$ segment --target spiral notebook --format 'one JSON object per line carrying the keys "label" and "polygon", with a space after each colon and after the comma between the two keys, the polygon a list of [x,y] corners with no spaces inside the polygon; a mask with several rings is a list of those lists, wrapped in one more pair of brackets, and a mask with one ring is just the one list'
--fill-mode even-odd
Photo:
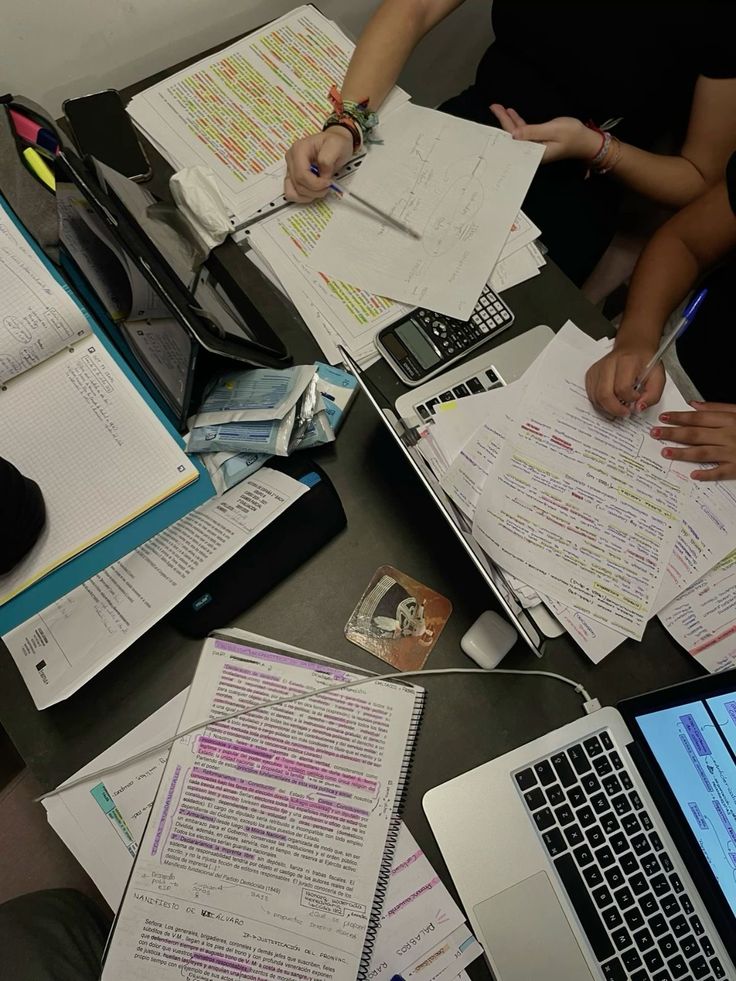
{"label": "spiral notebook", "polygon": [[[237,719],[213,724],[177,741],[171,750],[106,952],[102,981],[223,981],[237,977],[313,981],[352,981],[366,977],[399,830],[399,814],[424,698],[423,689],[387,682],[371,683],[265,709]],[[218,634],[206,640],[178,730],[245,708],[359,678],[340,663],[312,654],[301,654],[240,632]]]}

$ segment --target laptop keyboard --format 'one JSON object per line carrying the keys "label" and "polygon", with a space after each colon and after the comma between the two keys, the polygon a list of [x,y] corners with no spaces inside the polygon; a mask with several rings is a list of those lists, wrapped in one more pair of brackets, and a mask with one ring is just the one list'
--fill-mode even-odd
{"label": "laptop keyboard", "polygon": [[692,902],[662,842],[608,731],[602,731],[514,774],[515,781],[536,829],[601,967],[602,977],[610,981],[721,981],[727,976]]}

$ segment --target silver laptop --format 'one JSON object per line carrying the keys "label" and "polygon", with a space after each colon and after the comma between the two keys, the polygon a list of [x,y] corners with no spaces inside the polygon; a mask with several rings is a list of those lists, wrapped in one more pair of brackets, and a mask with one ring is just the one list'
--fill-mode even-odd
{"label": "silver laptop", "polygon": [[[388,368],[380,363],[363,372],[345,349],[340,347],[341,354],[397,444],[485,581],[502,610],[515,627],[525,645],[537,656],[541,655],[545,637],[533,619],[518,601],[500,569],[494,565],[473,538],[467,521],[444,491],[417,448],[417,429],[431,414],[433,400],[468,397],[520,378],[555,334],[548,326],[538,326],[487,350],[479,356],[452,368],[422,385],[407,391],[404,386],[396,386],[395,395],[387,394],[386,378],[397,385]],[[381,366],[387,374],[381,377]]]}
{"label": "silver laptop", "polygon": [[483,947],[496,981],[722,981],[736,977],[736,670],[627,700],[617,707],[599,710],[426,793],[423,806],[469,919]]}

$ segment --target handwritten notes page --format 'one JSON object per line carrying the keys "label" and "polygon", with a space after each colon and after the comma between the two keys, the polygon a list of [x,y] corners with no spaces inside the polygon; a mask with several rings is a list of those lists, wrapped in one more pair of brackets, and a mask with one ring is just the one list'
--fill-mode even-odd
{"label": "handwritten notes page", "polygon": [[12,380],[0,394],[0,455],[12,461],[24,474],[37,481],[45,497],[47,522],[36,545],[12,571],[0,578],[0,604],[43,576],[197,478],[199,473],[174,438],[166,430],[98,338],[87,337],[74,348]]}
{"label": "handwritten notes page", "polygon": [[9,209],[0,196],[0,384],[43,362],[90,332],[90,326],[84,314],[67,289],[48,269],[18,229]]}
{"label": "handwritten notes page", "polygon": [[598,351],[594,342],[568,324],[537,361],[539,376],[545,377],[545,386],[529,385],[515,415],[515,420],[483,491],[475,517],[474,535],[493,559],[534,588],[631,637],[640,639],[655,602],[680,527],[682,507],[689,491],[688,478],[690,467],[661,458],[659,445],[647,433],[657,416],[657,407],[623,421],[609,421],[593,411],[584,388],[585,371]]}
{"label": "handwritten notes page", "polygon": [[367,975],[367,981],[387,981],[397,973],[407,979],[413,978],[431,981],[436,978],[455,979],[460,968],[471,962],[483,952],[465,922],[463,914],[407,828],[401,824],[379,927],[377,931]]}
{"label": "handwritten notes page", "polygon": [[708,671],[717,672],[736,667],[736,551],[733,551],[661,611],[660,620],[676,641],[680,644]]}
{"label": "handwritten notes page", "polygon": [[221,496],[208,501],[7,634],[3,638],[38,708],[45,708],[70,696],[156,623],[205,578],[308,490],[306,485],[269,468],[263,468]]}
{"label": "handwritten notes page", "polygon": [[503,248],[543,152],[539,144],[515,141],[501,130],[459,119],[434,110],[407,104],[396,110],[381,126],[382,144],[373,145],[352,181],[352,190],[420,233],[418,240],[384,222],[346,195],[307,261],[315,270],[394,300],[431,309],[467,320]]}
{"label": "handwritten notes page", "polygon": [[[335,212],[343,203],[331,196],[313,204],[281,210],[261,220],[249,230],[248,237],[253,248],[273,271],[295,305],[331,363],[336,364],[343,360],[336,345],[343,344],[363,368],[379,359],[374,339],[378,331],[410,311],[410,306],[398,303],[326,275],[311,268],[307,261],[323,232],[334,219]],[[347,188],[355,177],[351,175],[342,181]]]}
{"label": "handwritten notes page", "polygon": [[[283,191],[284,154],[293,141],[319,129],[330,110],[327,94],[332,84],[344,77],[354,46],[340,29],[311,6],[301,6],[220,52],[202,60],[134,97],[128,108],[133,119],[177,169],[198,164],[212,168],[233,219],[244,220]],[[409,99],[407,93],[395,87],[382,106],[381,115],[385,120],[392,109]]]}
{"label": "handwritten notes page", "polygon": [[[402,792],[405,767],[424,698],[422,690],[380,682],[267,709],[250,716],[217,724],[177,742],[172,748],[116,924],[102,975],[103,981],[161,981],[184,978],[230,979],[237,971],[245,976],[316,981],[354,981],[360,970],[367,934],[374,931],[381,910],[374,910],[377,884],[389,875],[393,848],[386,839],[398,832],[397,806]],[[181,729],[216,715],[348,680],[352,676],[326,661],[290,657],[268,649],[211,637],[206,641],[180,724]]]}

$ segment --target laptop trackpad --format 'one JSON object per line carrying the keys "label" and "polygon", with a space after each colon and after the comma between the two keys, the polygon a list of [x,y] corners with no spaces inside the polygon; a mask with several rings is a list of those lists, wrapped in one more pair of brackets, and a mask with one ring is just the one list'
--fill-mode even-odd
{"label": "laptop trackpad", "polygon": [[482,940],[486,946],[498,971],[498,981],[526,981],[543,978],[547,981],[591,981],[592,975],[546,873],[542,871],[477,905],[474,910],[480,926]]}

